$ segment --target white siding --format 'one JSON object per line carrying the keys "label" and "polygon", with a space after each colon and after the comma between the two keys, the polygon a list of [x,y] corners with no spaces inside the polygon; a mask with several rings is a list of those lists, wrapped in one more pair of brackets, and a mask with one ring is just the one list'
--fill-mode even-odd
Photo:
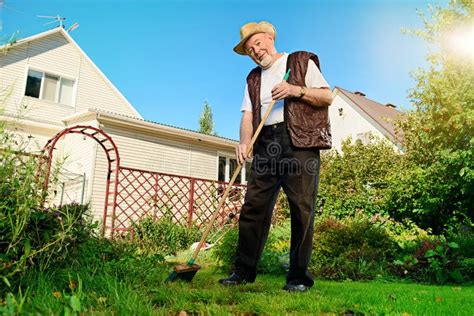
{"label": "white siding", "polygon": [[0,101],[0,106],[4,104],[6,113],[10,113],[17,114],[22,111],[21,106],[24,93],[24,88],[26,77],[26,69],[28,49],[28,45],[22,45],[14,49],[9,50],[7,54],[0,53],[0,86],[1,90]]}
{"label": "white siding", "polygon": [[[88,190],[92,176],[91,172],[92,170],[93,154],[96,143],[94,140],[86,136],[75,134],[66,134],[59,142],[60,151],[56,149],[54,156],[62,161],[61,171],[59,176],[60,184],[64,183],[64,195],[63,203],[69,203],[74,201],[80,203],[82,198],[84,203],[88,203],[90,198]],[[62,190],[61,186],[58,190]],[[84,186],[84,193],[83,190],[83,184]]]}
{"label": "white siding", "polygon": [[18,149],[26,152],[38,154],[50,138],[55,135],[53,131],[35,128],[30,127],[16,124],[15,126],[9,126],[6,131],[13,133],[14,137],[17,142],[19,147]]}
{"label": "white siding", "polygon": [[194,177],[200,178],[217,180],[217,169],[218,165],[217,159],[218,159],[216,150],[211,150],[206,148],[202,148],[195,145],[191,145],[190,153],[191,157],[190,159],[191,165],[191,176]]}
{"label": "white siding", "polygon": [[106,187],[107,166],[107,162],[106,155],[99,145],[94,156],[95,160],[92,184],[91,201],[92,212],[96,220],[99,220],[102,224],[102,220],[104,208],[104,203]]}
{"label": "white siding", "polygon": [[[83,202],[94,204],[93,198],[94,178],[96,160],[95,158],[98,145],[97,141],[87,136],[78,134],[67,134],[58,141],[58,149],[54,151],[55,158],[63,162],[63,168],[65,177],[70,172],[77,174],[85,174],[84,191],[83,188],[82,178],[76,176],[76,180],[66,181],[66,191],[69,198],[63,202],[69,202],[73,201],[80,202],[84,193]],[[78,121],[71,125],[82,125],[98,127],[98,123],[95,119],[89,120]],[[65,179],[66,177],[60,178]]]}
{"label": "white siding", "polygon": [[216,179],[216,165],[217,149],[207,147],[185,142],[182,140],[166,138],[157,135],[153,135],[110,127],[105,127],[103,130],[113,138],[119,149],[122,166],[159,172],[210,179]]}
{"label": "white siding", "polygon": [[55,33],[28,43],[28,65],[31,67],[71,77],[75,77],[77,76],[80,59],[80,52],[74,47],[59,33]]}
{"label": "white siding", "polygon": [[79,77],[77,94],[76,113],[85,111],[90,108],[96,108],[134,117],[136,117],[136,115],[112,88],[111,86],[107,84],[104,78],[95,70],[93,66],[85,57],[81,57]]}
{"label": "white siding", "polygon": [[[351,135],[353,140],[357,139],[357,135],[360,134],[371,133],[377,137],[384,138],[383,134],[371,124],[342,97],[338,94],[334,98],[333,102],[329,108],[329,112],[333,144],[333,148],[339,151],[341,150],[341,142]],[[342,109],[342,115],[340,115],[340,109]]]}

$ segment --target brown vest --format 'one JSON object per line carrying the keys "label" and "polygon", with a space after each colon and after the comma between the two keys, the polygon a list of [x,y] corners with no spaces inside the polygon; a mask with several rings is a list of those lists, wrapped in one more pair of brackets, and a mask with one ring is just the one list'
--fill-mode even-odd
{"label": "brown vest", "polygon": [[[302,148],[312,148],[327,149],[331,148],[331,136],[328,110],[328,106],[312,106],[296,98],[287,98],[284,102],[284,116],[291,139],[294,146]],[[318,56],[309,52],[300,51],[289,54],[286,69],[292,68],[288,81],[289,84],[300,86],[305,86],[305,76],[309,59],[313,60],[319,69],[320,68]],[[253,131],[255,132],[261,120],[261,105],[260,98],[261,76],[261,67],[256,67],[248,75],[247,80],[249,95],[252,103],[253,119]]]}

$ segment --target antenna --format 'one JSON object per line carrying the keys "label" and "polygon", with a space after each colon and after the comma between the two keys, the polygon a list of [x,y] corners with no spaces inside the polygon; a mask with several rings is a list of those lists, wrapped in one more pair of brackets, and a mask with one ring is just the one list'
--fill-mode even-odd
{"label": "antenna", "polygon": [[63,28],[63,22],[66,18],[58,15],[54,16],[49,16],[37,15],[37,17],[42,18],[54,19],[53,20],[53,21],[48,22],[42,25],[47,25],[55,22],[55,21],[59,22],[59,27]]}
{"label": "antenna", "polygon": [[67,29],[67,32],[70,32],[74,30],[79,27],[79,25],[76,21],[74,24]]}

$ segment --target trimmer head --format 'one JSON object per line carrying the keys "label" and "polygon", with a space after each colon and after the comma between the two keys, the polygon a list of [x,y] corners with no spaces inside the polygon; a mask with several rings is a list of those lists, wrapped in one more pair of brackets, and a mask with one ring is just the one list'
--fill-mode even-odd
{"label": "trimmer head", "polygon": [[172,273],[167,278],[166,282],[172,282],[178,279],[184,280],[190,282],[201,267],[200,265],[196,264],[188,265],[190,264],[185,263],[175,266]]}

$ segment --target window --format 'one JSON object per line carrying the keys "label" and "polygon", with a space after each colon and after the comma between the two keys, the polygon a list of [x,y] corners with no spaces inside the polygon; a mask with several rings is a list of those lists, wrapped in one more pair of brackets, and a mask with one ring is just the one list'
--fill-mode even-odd
{"label": "window", "polygon": [[[237,160],[235,159],[229,159],[229,180],[227,181],[230,181],[230,179],[233,175],[238,166]],[[242,174],[242,170],[241,170],[235,181],[236,184],[239,184],[243,181],[241,181]]]}
{"label": "window", "polygon": [[59,78],[60,77],[56,77],[49,75],[46,74],[44,77],[43,92],[43,96],[42,98],[47,100],[54,101],[56,100],[56,94]]}
{"label": "window", "polygon": [[30,70],[28,74],[26,89],[25,94],[27,96],[36,97],[34,98],[39,98],[40,95],[41,81],[43,75],[42,73],[31,70]]}
{"label": "window", "polygon": [[28,96],[67,105],[72,105],[74,82],[76,81],[67,78],[43,72],[33,70],[29,70],[27,80],[25,92],[25,96]]}
{"label": "window", "polygon": [[[236,159],[227,157],[219,156],[218,177],[218,181],[224,181],[229,182],[238,166]],[[251,164],[250,162],[246,162],[236,179],[234,183],[239,184],[246,183],[249,175]]]}
{"label": "window", "polygon": [[226,165],[227,161],[226,157],[219,157],[218,175],[218,181],[225,181],[226,179]]}

